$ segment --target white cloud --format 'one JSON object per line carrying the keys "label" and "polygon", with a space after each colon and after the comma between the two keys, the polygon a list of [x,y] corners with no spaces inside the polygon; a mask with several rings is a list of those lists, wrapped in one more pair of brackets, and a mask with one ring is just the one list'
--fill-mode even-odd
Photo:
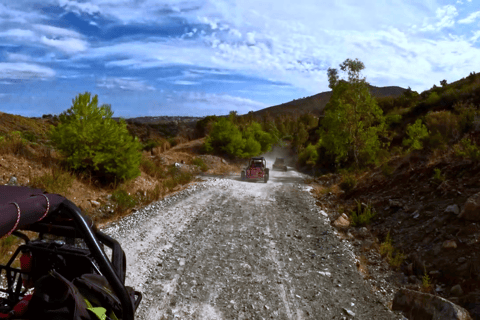
{"label": "white cloud", "polygon": [[473,43],[477,41],[480,37],[480,30],[476,30],[478,31],[475,31],[473,36],[470,39],[470,41],[474,42]]}
{"label": "white cloud", "polygon": [[0,22],[19,23],[24,24],[31,23],[38,20],[46,18],[46,17],[38,13],[33,10],[19,10],[13,9],[4,5],[4,4],[0,3]]}
{"label": "white cloud", "polygon": [[61,37],[78,38],[82,38],[82,35],[75,31],[70,30],[68,29],[55,27],[53,26],[41,24],[35,24],[34,23],[33,28],[37,30],[42,34],[55,37]]}
{"label": "white cloud", "polygon": [[110,78],[104,77],[106,78],[97,79],[96,83],[97,87],[105,88],[110,90],[115,89],[119,89],[127,91],[150,91],[157,90],[152,86],[148,85],[144,80],[140,80],[135,78],[123,77],[118,78],[112,77],[108,77]]}
{"label": "white cloud", "polygon": [[433,24],[427,23],[428,19],[425,19],[423,26],[420,30],[423,31],[435,31],[437,32],[444,28],[454,27],[455,22],[454,18],[458,15],[457,9],[452,5],[447,5],[442,7],[441,7],[436,10],[436,16],[437,22]]}
{"label": "white cloud", "polygon": [[88,44],[84,41],[79,39],[72,38],[60,39],[54,39],[48,38],[45,36],[41,36],[40,42],[48,46],[53,47],[65,53],[70,54],[76,53],[84,51],[88,48]]}
{"label": "white cloud", "polygon": [[211,112],[220,112],[227,115],[230,110],[235,110],[240,114],[244,114],[250,111],[256,111],[268,107],[268,106],[263,103],[246,98],[224,94],[220,94],[200,92],[183,92],[185,91],[180,92],[176,91],[170,98],[173,101],[177,101],[184,107],[191,108],[192,110],[199,109],[208,110]]}
{"label": "white cloud", "polygon": [[29,63],[12,63],[0,62],[0,79],[18,79],[22,80],[27,79],[43,79],[50,78],[55,76],[55,70],[40,65]]}
{"label": "white cloud", "polygon": [[1,32],[0,33],[0,38],[7,38],[13,42],[25,44],[26,43],[31,44],[33,43],[42,44],[56,49],[67,54],[72,54],[84,51],[88,48],[88,43],[80,38],[82,37],[79,33],[66,29],[38,24],[33,25],[34,30],[18,29],[11,29]]}
{"label": "white cloud", "polygon": [[198,82],[184,80],[179,80],[172,82],[177,85],[196,85],[200,83]]}
{"label": "white cloud", "polygon": [[473,23],[476,19],[480,17],[480,11],[477,11],[470,14],[470,15],[463,19],[459,20],[458,19],[458,23],[464,24],[468,24]]}
{"label": "white cloud", "polygon": [[30,62],[34,59],[32,57],[24,54],[20,54],[16,53],[7,52],[6,55],[7,60],[14,62]]}
{"label": "white cloud", "polygon": [[96,13],[100,13],[100,9],[97,5],[90,2],[87,2],[83,3],[75,1],[67,0],[58,0],[58,4],[66,9],[77,13],[86,13],[92,15]]}

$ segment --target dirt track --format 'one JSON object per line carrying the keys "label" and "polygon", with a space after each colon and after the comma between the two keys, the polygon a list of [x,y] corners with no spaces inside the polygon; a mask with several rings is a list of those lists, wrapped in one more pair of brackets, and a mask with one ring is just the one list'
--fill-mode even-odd
{"label": "dirt track", "polygon": [[144,292],[144,299],[137,312],[137,318],[142,320],[169,319],[401,319],[402,317],[391,312],[376,298],[355,267],[355,260],[348,243],[338,240],[324,213],[319,210],[303,182],[303,177],[291,169],[287,172],[271,171],[269,183],[240,181],[238,177],[213,179],[184,191],[179,195],[152,205],[104,230],[119,240],[127,255],[127,283]]}

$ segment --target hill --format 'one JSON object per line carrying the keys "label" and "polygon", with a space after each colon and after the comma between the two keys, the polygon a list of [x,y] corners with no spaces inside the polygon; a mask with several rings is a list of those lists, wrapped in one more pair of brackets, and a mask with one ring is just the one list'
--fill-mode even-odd
{"label": "hill", "polygon": [[[300,99],[296,99],[292,101],[253,112],[254,115],[262,115],[268,112],[273,115],[290,114],[297,113],[295,114],[311,113],[317,116],[323,115],[323,111],[331,96],[332,92],[331,91],[327,91],[311,96]],[[399,97],[406,89],[396,86],[377,87],[369,85],[370,93],[377,98],[390,97]]]}

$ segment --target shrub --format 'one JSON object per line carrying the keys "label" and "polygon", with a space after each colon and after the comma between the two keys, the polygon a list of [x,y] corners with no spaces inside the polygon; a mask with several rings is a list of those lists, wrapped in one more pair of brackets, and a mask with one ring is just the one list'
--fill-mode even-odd
{"label": "shrub", "polygon": [[439,184],[443,182],[446,178],[445,175],[442,174],[440,169],[439,168],[435,168],[434,170],[434,174],[433,178],[435,182]]}
{"label": "shrub", "polygon": [[454,145],[454,151],[456,156],[472,160],[472,161],[477,162],[480,160],[480,149],[479,147],[474,140],[472,140],[469,138],[463,138],[458,144]]}
{"label": "shrub", "polygon": [[397,268],[402,264],[406,257],[403,253],[396,251],[392,243],[392,240],[390,236],[390,232],[388,232],[385,241],[381,243],[380,248],[380,254],[384,257],[385,257],[387,261],[392,267]]}
{"label": "shrub", "polygon": [[454,114],[449,111],[438,111],[436,112],[430,112],[427,114],[425,119],[427,128],[431,134],[430,145],[433,141],[434,143],[433,147],[436,147],[447,144],[450,140],[455,139],[459,136],[459,125],[458,116]]}
{"label": "shrub", "polygon": [[138,201],[125,190],[123,189],[116,189],[112,194],[112,199],[117,205],[117,211],[120,212],[130,209],[136,206]]}
{"label": "shrub", "polygon": [[387,177],[390,177],[393,173],[395,170],[395,168],[387,163],[384,163],[381,167],[382,174]]}
{"label": "shrub", "polygon": [[150,139],[147,140],[147,141],[143,143],[143,147],[142,150],[147,151],[151,151],[156,147],[160,146],[160,142],[156,140]]}
{"label": "shrub", "polygon": [[146,157],[142,156],[140,164],[140,166],[145,173],[157,179],[159,179],[163,178],[167,175],[163,166],[157,163]]}
{"label": "shrub", "polygon": [[316,163],[319,157],[316,145],[308,144],[308,146],[300,153],[298,157],[298,161],[301,165],[305,165],[314,166]]}
{"label": "shrub", "polygon": [[436,104],[439,100],[440,102],[440,97],[437,92],[432,92],[428,97],[426,100],[426,103],[431,105]]}
{"label": "shrub", "polygon": [[192,160],[192,164],[198,166],[202,172],[206,172],[208,169],[208,167],[203,160],[204,159],[199,158],[195,158]]}
{"label": "shrub", "polygon": [[98,102],[97,94],[91,100],[89,92],[77,96],[73,101],[72,107],[59,115],[59,123],[57,127],[51,127],[50,138],[56,147],[65,158],[68,167],[75,170],[91,172],[106,182],[136,178],[140,173],[139,167],[141,159],[141,146],[137,138],[133,138],[128,131],[125,121],[121,118],[118,123],[112,118],[113,114],[110,105],[97,106]]}
{"label": "shrub", "polygon": [[348,192],[354,189],[357,183],[357,181],[354,176],[355,175],[349,174],[345,174],[342,179],[342,181],[340,184],[340,188],[346,192]]}
{"label": "shrub", "polygon": [[55,193],[67,196],[75,178],[69,173],[62,170],[57,167],[52,167],[50,171],[41,176],[30,178],[30,183],[32,187],[42,189],[50,193]]}
{"label": "shrub", "polygon": [[413,125],[409,124],[406,129],[408,137],[403,140],[403,145],[406,146],[411,150],[419,150],[423,149],[423,145],[422,140],[428,137],[429,133],[426,126],[422,124],[421,119],[417,119]]}
{"label": "shrub", "polygon": [[432,286],[431,279],[427,273],[425,266],[424,267],[424,274],[422,278],[422,290],[420,291],[426,292],[430,292],[432,288]]}
{"label": "shrub", "polygon": [[373,208],[369,205],[368,205],[364,207],[362,206],[361,202],[357,201],[357,211],[351,211],[350,216],[351,220],[351,224],[354,228],[355,227],[365,226],[371,223],[372,219],[376,216],[376,214]]}

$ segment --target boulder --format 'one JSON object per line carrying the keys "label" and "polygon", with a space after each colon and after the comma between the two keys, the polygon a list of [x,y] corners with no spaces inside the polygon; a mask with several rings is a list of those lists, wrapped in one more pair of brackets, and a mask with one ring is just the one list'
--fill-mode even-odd
{"label": "boulder", "polygon": [[468,198],[465,204],[463,209],[459,215],[458,217],[461,218],[472,221],[480,221],[480,192]]}
{"label": "boulder", "polygon": [[467,310],[457,305],[446,299],[426,293],[405,289],[400,289],[395,295],[393,302],[392,309],[395,311],[403,311],[410,320],[422,320],[426,319],[433,320],[472,320]]}
{"label": "boulder", "polygon": [[442,246],[444,247],[442,248],[449,249],[455,249],[457,248],[457,244],[456,244],[455,240],[447,240],[445,241],[444,241]]}
{"label": "boulder", "polygon": [[445,208],[445,213],[452,213],[456,215],[458,215],[460,213],[460,209],[459,209],[458,205],[454,204],[454,205],[447,206],[446,210]]}
{"label": "boulder", "polygon": [[344,213],[333,222],[334,226],[341,229],[345,229],[349,227],[350,223],[350,222],[347,215]]}
{"label": "boulder", "polygon": [[454,286],[450,289],[450,293],[452,296],[459,297],[463,295],[463,291],[460,285],[458,284]]}

